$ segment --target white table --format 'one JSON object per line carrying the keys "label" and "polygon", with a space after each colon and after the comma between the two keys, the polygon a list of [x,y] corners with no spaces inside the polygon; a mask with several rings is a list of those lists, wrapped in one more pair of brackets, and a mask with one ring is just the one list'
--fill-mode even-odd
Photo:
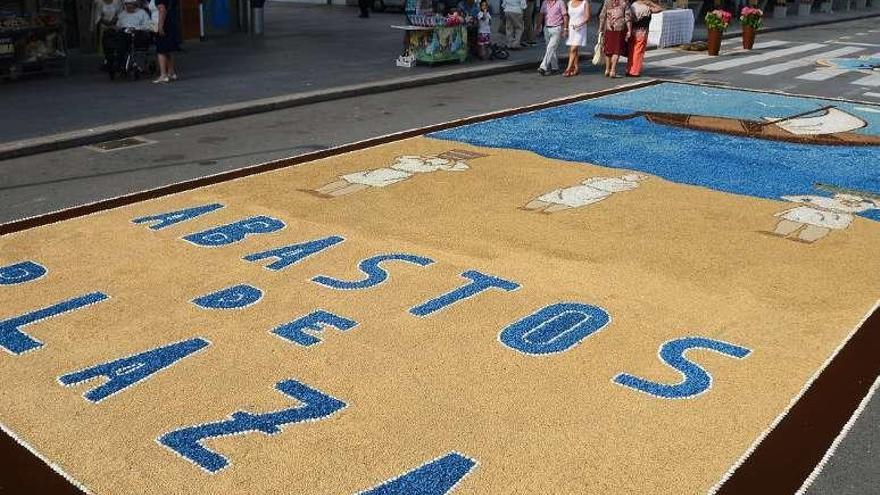
{"label": "white table", "polygon": [[695,19],[693,10],[689,9],[675,9],[673,10],[666,10],[652,15],[648,37],[648,45],[662,48],[691,42],[693,37]]}

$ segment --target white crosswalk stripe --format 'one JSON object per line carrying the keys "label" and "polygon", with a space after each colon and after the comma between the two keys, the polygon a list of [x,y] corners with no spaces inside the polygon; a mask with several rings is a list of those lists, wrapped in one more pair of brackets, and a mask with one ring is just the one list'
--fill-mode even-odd
{"label": "white crosswalk stripe", "polygon": [[851,42],[835,41],[831,41],[831,43],[838,44],[843,44],[853,46],[876,47],[880,47],[880,44],[873,43]]}
{"label": "white crosswalk stripe", "polygon": [[872,98],[876,98],[880,99],[880,93],[869,92],[865,92],[867,93],[864,93],[864,96]]}
{"label": "white crosswalk stripe", "polygon": [[852,84],[861,86],[880,87],[880,74],[873,74],[868,76],[861,78],[852,82]]}
{"label": "white crosswalk stripe", "polygon": [[863,48],[855,47],[845,47],[839,49],[812,55],[805,57],[785,62],[758,68],[746,72],[746,74],[763,75],[771,75],[776,74],[800,67],[812,66],[820,59],[824,59],[842,57],[865,50]]}
{"label": "white crosswalk stripe", "polygon": [[778,58],[780,58],[825,47],[827,45],[815,43],[807,43],[805,44],[784,49],[776,50],[763,54],[736,58],[708,64],[695,68],[706,71],[718,71]]}
{"label": "white crosswalk stripe", "polygon": [[849,72],[849,71],[845,69],[825,68],[821,68],[812,72],[797,76],[797,79],[812,81],[824,81]]}
{"label": "white crosswalk stripe", "polygon": [[[676,48],[664,48],[649,51],[643,56],[646,59],[654,58],[666,55],[677,54],[682,53],[683,50]],[[721,47],[728,46],[740,43],[740,39],[728,39],[721,42]]]}
{"label": "white crosswalk stripe", "polygon": [[[705,53],[698,53],[696,54],[688,55],[666,59],[656,62],[655,65],[668,66],[677,66],[700,61],[717,60],[716,56],[710,56]],[[755,49],[771,48],[789,44],[788,42],[780,41],[766,41],[768,42],[756,43],[754,46]],[[745,52],[745,50],[739,49],[727,54]],[[731,40],[735,42],[739,42],[739,40]]]}

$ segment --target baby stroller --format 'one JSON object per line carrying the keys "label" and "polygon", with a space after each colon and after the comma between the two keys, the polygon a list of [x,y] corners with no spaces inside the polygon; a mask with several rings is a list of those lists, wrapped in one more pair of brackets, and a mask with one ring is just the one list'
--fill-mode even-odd
{"label": "baby stroller", "polygon": [[105,33],[103,44],[105,57],[104,66],[111,80],[121,76],[134,80],[138,79],[145,74],[152,75],[156,73],[155,57],[152,52],[153,44],[153,33],[148,30],[109,30]]}

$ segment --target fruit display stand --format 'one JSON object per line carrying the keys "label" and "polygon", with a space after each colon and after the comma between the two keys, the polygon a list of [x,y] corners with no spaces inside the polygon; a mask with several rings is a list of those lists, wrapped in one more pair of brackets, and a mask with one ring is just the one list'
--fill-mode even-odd
{"label": "fruit display stand", "polygon": [[47,73],[61,73],[67,75],[69,71],[64,32],[64,14],[61,0],[40,0],[36,2],[0,0],[0,79],[14,79],[24,75]]}

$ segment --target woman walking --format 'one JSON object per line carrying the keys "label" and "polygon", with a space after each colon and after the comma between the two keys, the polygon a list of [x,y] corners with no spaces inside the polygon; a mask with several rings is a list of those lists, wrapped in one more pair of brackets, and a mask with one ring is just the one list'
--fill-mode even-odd
{"label": "woman walking", "polygon": [[633,25],[633,34],[629,46],[627,71],[626,75],[629,77],[636,77],[640,76],[647,44],[647,39],[652,13],[660,12],[664,9],[652,0],[635,0],[632,5],[632,12],[634,20]]}
{"label": "woman walking", "polygon": [[586,47],[587,37],[587,25],[591,16],[589,0],[570,0],[568,4],[569,24],[569,34],[566,43],[569,48],[569,54],[568,65],[563,75],[569,77],[579,74],[579,47]]}
{"label": "woman walking", "polygon": [[160,77],[152,82],[156,83],[167,83],[178,80],[172,54],[180,50],[180,28],[179,5],[178,0],[156,0],[159,16],[157,28],[156,49],[160,73]]}
{"label": "woman walking", "polygon": [[604,36],[605,77],[619,78],[616,71],[619,56],[626,53],[626,44],[630,39],[632,28],[632,12],[626,0],[605,0],[599,16],[599,33]]}

